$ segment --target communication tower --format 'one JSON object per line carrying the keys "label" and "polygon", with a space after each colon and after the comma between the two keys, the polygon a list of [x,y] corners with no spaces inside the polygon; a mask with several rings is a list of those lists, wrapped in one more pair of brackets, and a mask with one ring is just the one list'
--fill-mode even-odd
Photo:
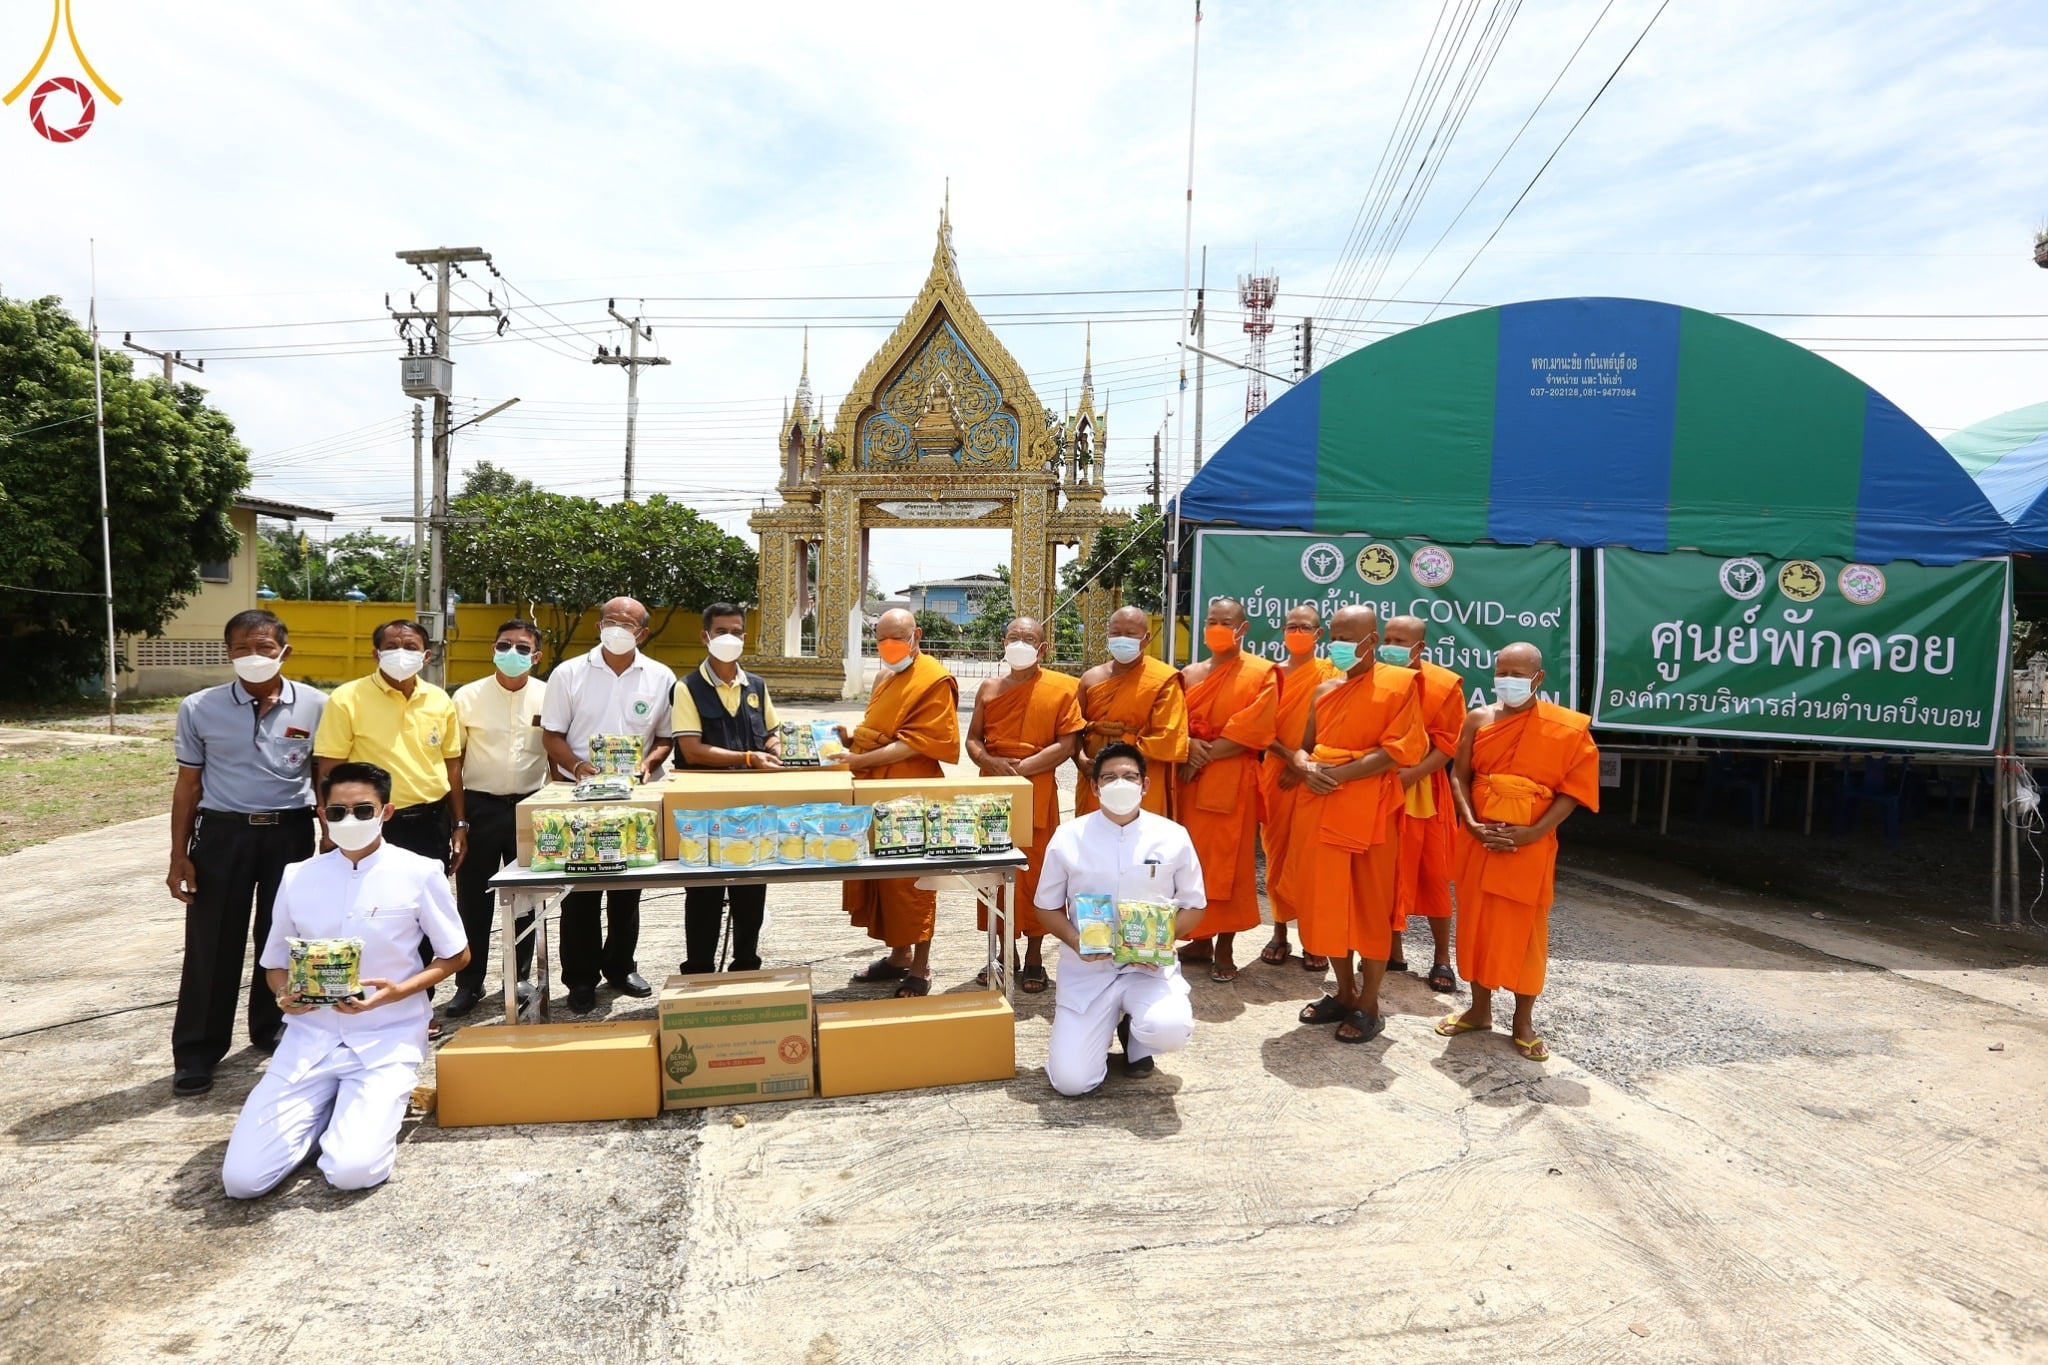
{"label": "communication tower", "polygon": [[1254,274],[1239,276],[1238,292],[1241,305],[1245,311],[1244,330],[1248,336],[1247,385],[1245,417],[1248,421],[1264,408],[1266,401],[1265,374],[1267,337],[1275,330],[1271,312],[1277,297],[1278,274]]}

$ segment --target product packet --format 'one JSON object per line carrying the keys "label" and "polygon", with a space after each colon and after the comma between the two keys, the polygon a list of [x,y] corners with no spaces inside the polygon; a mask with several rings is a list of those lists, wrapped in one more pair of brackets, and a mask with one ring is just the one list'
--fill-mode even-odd
{"label": "product packet", "polygon": [[775,808],[765,813],[764,824],[772,823],[775,843],[774,861],[780,865],[799,866],[806,862],[805,849],[804,817],[810,807],[795,806]]}
{"label": "product packet", "polygon": [[289,956],[287,992],[306,1004],[326,1005],[357,998],[362,994],[359,978],[363,945],[361,938],[287,939]]}
{"label": "product packet", "polygon": [[850,865],[858,862],[868,845],[869,828],[873,821],[873,812],[869,807],[835,804],[812,806],[803,819],[806,861],[813,864],[830,865]]}
{"label": "product packet", "polygon": [[591,808],[564,808],[569,830],[568,846],[562,870],[568,873],[600,873],[621,871],[630,866],[627,830],[630,822],[622,817],[631,813]]}
{"label": "product packet", "polygon": [[1117,943],[1117,923],[1115,903],[1112,897],[1104,895],[1077,895],[1073,905],[1073,918],[1079,941],[1079,955],[1085,958],[1112,957]]}
{"label": "product packet", "polygon": [[1168,903],[1141,901],[1117,901],[1114,908],[1117,927],[1117,939],[1113,954],[1116,963],[1163,966],[1172,963],[1175,957],[1174,935],[1175,907]]}
{"label": "product packet", "polygon": [[659,825],[657,812],[643,808],[615,812],[626,821],[629,841],[628,858],[629,866],[637,868],[658,866],[661,861]]}
{"label": "product packet", "polygon": [[759,859],[759,836],[762,808],[756,806],[712,811],[709,845],[710,866],[733,868],[753,867]]}
{"label": "product packet", "polygon": [[585,778],[575,785],[571,794],[573,800],[580,802],[601,802],[626,800],[632,796],[632,784],[629,778],[609,775]]}
{"label": "product packet", "polygon": [[845,756],[847,752],[846,745],[839,735],[837,723],[827,720],[814,720],[809,723],[812,734],[812,745],[819,763],[826,764]]}
{"label": "product packet", "polygon": [[1011,830],[1012,799],[1009,795],[993,794],[972,798],[978,803],[979,827],[979,847],[984,851],[1008,851],[1014,847]]}
{"label": "product packet", "polygon": [[780,761],[785,767],[816,767],[820,761],[814,732],[810,722],[788,721],[779,724],[777,731],[780,741]]}
{"label": "product packet", "polygon": [[558,872],[564,869],[568,844],[568,824],[563,807],[536,809],[532,814],[533,851],[530,863],[531,871]]}
{"label": "product packet", "polygon": [[930,856],[949,856],[978,851],[980,815],[978,799],[970,796],[958,796],[929,802],[926,806],[926,854]]}
{"label": "product packet", "polygon": [[630,780],[637,775],[644,753],[643,737],[636,735],[609,735],[599,734],[590,736],[588,760],[601,776],[622,776]]}
{"label": "product packet", "polygon": [[707,810],[678,810],[671,813],[678,835],[679,863],[686,868],[704,868],[710,866],[710,841],[711,823],[715,812]]}
{"label": "product packet", "polygon": [[872,808],[872,833],[873,851],[877,857],[917,857],[925,855],[927,844],[927,801],[915,796],[877,803]]}

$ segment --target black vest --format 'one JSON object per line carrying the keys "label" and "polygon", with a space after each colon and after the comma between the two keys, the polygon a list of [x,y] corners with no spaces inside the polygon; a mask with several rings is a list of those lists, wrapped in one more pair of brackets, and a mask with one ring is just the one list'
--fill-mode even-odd
{"label": "black vest", "polygon": [[[765,683],[758,675],[748,674],[743,687],[742,701],[737,714],[728,714],[716,688],[705,680],[701,668],[692,670],[680,680],[696,707],[701,723],[700,739],[708,746],[739,752],[765,752],[767,748],[766,697]],[[677,766],[687,768],[679,749],[671,761]]]}

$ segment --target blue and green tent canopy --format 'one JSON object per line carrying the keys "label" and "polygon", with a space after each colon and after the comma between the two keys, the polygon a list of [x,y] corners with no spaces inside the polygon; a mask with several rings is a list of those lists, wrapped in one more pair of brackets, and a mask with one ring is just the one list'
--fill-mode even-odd
{"label": "blue and green tent canopy", "polygon": [[1950,563],[2009,551],[2012,531],[1977,486],[1929,433],[1854,375],[1782,338],[1715,315],[1659,302],[1574,297],[1509,305],[1433,322],[1361,349],[1297,384],[1224,444],[1182,493],[1184,521],[1257,528],[1425,537],[1448,543],[1561,544],[1668,550]]}
{"label": "blue and green tent canopy", "polygon": [[2039,403],[2005,413],[1951,434],[1941,442],[1955,460],[1973,478],[1994,507],[2015,529],[2014,549],[2026,551],[2048,550],[2048,441],[2048,403]]}

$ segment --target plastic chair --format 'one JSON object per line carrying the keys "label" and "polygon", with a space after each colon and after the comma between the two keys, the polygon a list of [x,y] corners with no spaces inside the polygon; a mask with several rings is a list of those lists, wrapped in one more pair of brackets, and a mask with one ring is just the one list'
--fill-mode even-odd
{"label": "plastic chair", "polygon": [[1763,794],[1763,776],[1759,761],[1728,754],[1708,754],[1704,768],[1698,802],[1698,816],[1702,821],[1709,815],[1717,797],[1733,798],[1744,807],[1750,827],[1754,830],[1762,828]]}
{"label": "plastic chair", "polygon": [[1868,803],[1877,806],[1886,846],[1897,847],[1910,759],[1899,759],[1896,764],[1889,756],[1867,755],[1858,760],[1845,755],[1840,762],[1835,832],[1840,836],[1849,832],[1858,803]]}

